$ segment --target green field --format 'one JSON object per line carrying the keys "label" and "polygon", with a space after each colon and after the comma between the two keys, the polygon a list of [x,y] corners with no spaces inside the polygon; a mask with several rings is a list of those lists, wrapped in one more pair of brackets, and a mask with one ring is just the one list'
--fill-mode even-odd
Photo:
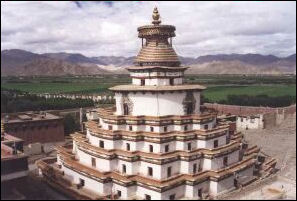
{"label": "green field", "polygon": [[99,83],[94,83],[90,82],[84,83],[75,82],[73,83],[6,83],[1,85],[1,90],[5,89],[18,90],[23,92],[38,93],[101,93],[106,92],[107,89],[113,85],[109,84]]}
{"label": "green field", "polygon": [[263,85],[241,86],[209,86],[203,93],[206,98],[214,102],[217,102],[222,100],[226,100],[228,95],[249,95],[253,96],[260,95],[267,95],[272,97],[285,96],[287,95],[290,96],[296,97],[296,84],[294,85],[284,85],[276,84],[274,85]]}
{"label": "green field", "polygon": [[[204,92],[204,96],[212,102],[217,102],[226,99],[228,95],[248,95],[252,96],[261,95],[267,95],[272,97],[287,96],[285,95],[296,97],[296,76],[253,76],[209,75],[188,75],[186,78],[186,82],[193,84],[201,84],[208,87]],[[1,90],[17,90],[22,92],[39,93],[76,93],[89,94],[94,93],[95,94],[109,93],[108,88],[116,85],[132,83],[128,75],[106,75],[108,76],[92,77],[35,77],[27,78],[7,77],[1,78]]]}

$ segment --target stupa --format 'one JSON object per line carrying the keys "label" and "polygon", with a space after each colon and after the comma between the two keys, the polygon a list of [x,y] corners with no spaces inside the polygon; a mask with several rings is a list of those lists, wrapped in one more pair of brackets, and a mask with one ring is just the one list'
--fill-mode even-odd
{"label": "stupa", "polygon": [[142,47],[135,60],[135,65],[128,68],[132,78],[132,84],[116,86],[109,89],[115,93],[116,104],[113,108],[98,108],[98,121],[89,121],[85,124],[86,134],[76,133],[72,135],[73,145],[57,147],[57,162],[51,159],[39,161],[38,165],[43,175],[49,182],[62,190],[72,191],[74,195],[84,198],[127,199],[166,200],[185,199],[200,199],[218,195],[231,190],[254,179],[257,151],[246,152],[246,147],[240,136],[234,137],[229,134],[229,124],[221,124],[217,122],[217,112],[203,109],[200,102],[201,93],[206,87],[199,85],[189,85],[184,82],[184,73],[188,67],[182,65],[172,45],[172,39],[175,35],[175,27],[171,25],[162,25],[157,7],[154,8],[152,25],[138,27],[138,36],[142,41]]}

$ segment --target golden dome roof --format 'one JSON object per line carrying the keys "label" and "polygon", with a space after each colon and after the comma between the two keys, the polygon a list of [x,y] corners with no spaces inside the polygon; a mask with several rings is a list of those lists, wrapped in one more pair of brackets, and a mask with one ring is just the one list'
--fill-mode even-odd
{"label": "golden dome roof", "polygon": [[135,60],[135,64],[141,66],[161,66],[176,67],[180,65],[179,59],[172,46],[172,37],[175,37],[175,27],[171,25],[161,25],[160,15],[157,8],[155,6],[152,16],[153,20],[151,25],[142,26],[138,28],[138,33],[139,31],[138,37],[143,40],[142,48],[137,56]]}

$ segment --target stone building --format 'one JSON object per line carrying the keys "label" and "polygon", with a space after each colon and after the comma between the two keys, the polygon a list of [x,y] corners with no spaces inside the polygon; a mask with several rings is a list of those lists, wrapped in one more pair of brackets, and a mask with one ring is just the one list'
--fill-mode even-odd
{"label": "stone building", "polygon": [[4,124],[5,130],[13,136],[19,138],[23,140],[25,145],[33,143],[44,143],[62,141],[64,140],[64,131],[63,118],[54,115],[49,113],[24,112],[26,113],[2,114],[1,118]]}
{"label": "stone building", "polygon": [[20,139],[12,136],[6,133],[4,129],[3,123],[1,121],[1,183],[13,180],[27,176],[28,172],[28,156],[23,153],[23,140]]}
{"label": "stone building", "polygon": [[243,115],[237,116],[236,123],[236,127],[238,131],[241,131],[251,129],[264,129],[264,123],[263,114],[257,114],[259,115],[255,115],[245,116]]}
{"label": "stone building", "polygon": [[241,137],[232,138],[229,132],[229,124],[217,123],[217,115],[214,111],[201,108],[200,101],[201,92],[206,88],[200,85],[191,85],[184,83],[184,73],[187,67],[181,66],[179,59],[172,46],[172,39],[175,35],[175,27],[170,25],[162,25],[158,11],[155,7],[152,24],[144,26],[138,28],[138,36],[142,41],[142,47],[135,61],[135,66],[127,68],[131,72],[132,84],[116,86],[110,89],[115,93],[116,105],[111,108],[97,109],[98,120],[86,122],[86,135],[77,133],[72,135],[73,139],[73,146],[57,147],[57,162],[40,160],[37,164],[43,175],[48,182],[81,198],[103,199],[138,199],[171,200],[187,198],[198,199],[213,196],[229,191],[253,181],[255,168],[257,151],[245,153]]}

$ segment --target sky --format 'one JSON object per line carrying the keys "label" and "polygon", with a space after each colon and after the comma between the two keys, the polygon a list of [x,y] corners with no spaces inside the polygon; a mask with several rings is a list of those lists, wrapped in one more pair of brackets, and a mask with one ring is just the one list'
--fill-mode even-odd
{"label": "sky", "polygon": [[296,52],[296,2],[283,1],[277,2],[258,1],[244,2],[240,1],[218,2],[211,1],[207,2],[189,1],[185,2],[167,1],[162,2],[154,1],[149,2],[139,1],[115,2],[62,2],[46,2],[42,1],[30,2],[17,2],[7,1],[1,3],[1,50],[8,49],[22,49],[36,53],[57,52],[81,53],[87,56],[135,56],[140,49],[141,41],[137,36],[137,27],[144,25],[151,24],[151,17],[153,9],[157,5],[161,16],[162,24],[168,24],[176,26],[176,36],[173,40],[177,54],[188,57],[195,57],[212,54],[250,53],[269,54],[284,57]]}

